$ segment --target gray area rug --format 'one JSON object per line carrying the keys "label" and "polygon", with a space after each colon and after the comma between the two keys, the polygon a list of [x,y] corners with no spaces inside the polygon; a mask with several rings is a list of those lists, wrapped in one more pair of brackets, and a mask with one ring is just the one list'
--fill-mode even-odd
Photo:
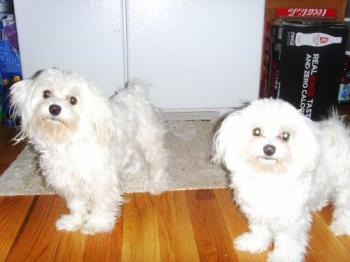
{"label": "gray area rug", "polygon": [[[169,151],[169,190],[205,189],[212,188],[222,188],[227,186],[227,173],[219,166],[217,166],[210,162],[212,140],[217,123],[215,120],[207,121],[174,121],[166,121],[168,132],[165,137],[165,143],[166,147]],[[27,146],[18,157],[0,177],[0,196],[51,194],[55,194],[52,189],[46,187],[40,174],[37,167],[36,154]],[[134,192],[143,192],[143,187],[146,176],[146,172],[140,172],[131,176],[122,177],[122,190],[127,193]]]}

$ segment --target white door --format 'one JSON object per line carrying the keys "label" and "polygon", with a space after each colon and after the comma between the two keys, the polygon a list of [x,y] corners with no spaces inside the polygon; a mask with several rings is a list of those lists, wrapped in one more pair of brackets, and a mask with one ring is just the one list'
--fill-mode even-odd
{"label": "white door", "polygon": [[[144,0],[91,0],[87,1],[53,0],[14,0],[17,22],[23,71],[26,78],[37,70],[48,67],[57,66],[77,71],[96,83],[106,95],[112,94],[115,89],[122,86],[126,71],[130,79],[136,78],[142,80],[150,85],[150,98],[154,104],[167,110],[195,110],[218,109],[240,105],[244,101],[257,98],[259,86],[264,8],[264,0],[223,0],[219,1],[205,0],[164,0],[160,1]],[[123,13],[125,16],[126,28],[123,23]],[[127,43],[127,49],[123,48],[123,43]],[[124,28],[128,29],[124,38]],[[124,64],[124,54],[128,63]]]}
{"label": "white door", "polygon": [[111,95],[114,89],[123,85],[123,62],[122,57],[123,51],[122,40],[121,10],[119,0],[96,0],[92,1],[76,0],[14,0],[14,4],[20,50],[23,76],[28,77],[38,70],[54,66],[79,72],[86,78],[96,83],[106,95]]}
{"label": "white door", "polygon": [[216,108],[237,106],[244,101],[253,99],[258,97],[260,74],[262,38],[264,7],[264,0],[223,0],[219,1],[207,0],[183,0],[179,1],[167,0],[160,1],[144,0],[134,0],[128,2],[129,56],[130,77],[139,77],[149,82],[152,87],[151,98],[158,106],[166,108]]}

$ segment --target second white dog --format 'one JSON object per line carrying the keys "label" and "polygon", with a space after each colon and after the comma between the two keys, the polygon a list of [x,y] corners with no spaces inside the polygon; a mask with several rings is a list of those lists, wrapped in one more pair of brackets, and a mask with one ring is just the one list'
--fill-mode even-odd
{"label": "second white dog", "polygon": [[257,253],[265,250],[274,242],[274,249],[269,255],[269,261],[303,261],[308,241],[308,233],[311,223],[311,212],[322,208],[330,201],[335,205],[332,222],[330,228],[337,235],[350,235],[350,135],[349,131],[336,115],[325,121],[315,123],[306,118],[291,105],[281,100],[262,99],[253,102],[246,107],[230,114],[223,122],[215,137],[213,147],[214,153],[213,160],[224,164],[230,172],[231,186],[234,191],[234,199],[248,219],[250,231],[239,236],[234,242],[237,249]]}
{"label": "second white dog", "polygon": [[119,214],[122,200],[120,185],[120,175],[138,172],[141,161],[146,162],[149,173],[149,179],[145,185],[145,189],[153,193],[159,193],[165,188],[167,175],[166,168],[167,163],[166,154],[163,144],[163,137],[164,131],[151,104],[147,99],[145,88],[139,85],[130,85],[111,98],[104,97],[89,83],[77,74],[57,69],[48,69],[39,72],[32,77],[14,84],[11,89],[12,101],[15,111],[21,118],[21,131],[17,139],[22,140],[27,138],[39,154],[40,167],[48,185],[57,191],[65,199],[71,214],[62,216],[56,223],[57,229],[72,231],[81,229],[86,234],[109,231],[113,229],[116,218]]}

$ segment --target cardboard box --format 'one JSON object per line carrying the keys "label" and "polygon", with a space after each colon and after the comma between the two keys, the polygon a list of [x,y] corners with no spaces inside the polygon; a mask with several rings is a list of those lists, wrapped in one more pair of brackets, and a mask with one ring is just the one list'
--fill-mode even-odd
{"label": "cardboard box", "polygon": [[262,96],[269,97],[280,98],[289,102],[302,111],[306,116],[316,120],[323,118],[328,114],[331,107],[336,105],[337,101],[340,81],[343,69],[347,36],[347,27],[343,24],[328,22],[302,21],[291,21],[279,20],[274,23],[271,30],[270,60],[269,63],[267,84],[261,92]]}

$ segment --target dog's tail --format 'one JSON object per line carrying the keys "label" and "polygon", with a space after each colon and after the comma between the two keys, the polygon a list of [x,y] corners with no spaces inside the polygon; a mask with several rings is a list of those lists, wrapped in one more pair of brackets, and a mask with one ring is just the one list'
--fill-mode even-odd
{"label": "dog's tail", "polygon": [[344,124],[342,125],[346,125],[347,115],[339,114],[339,113],[336,107],[331,107],[328,111],[327,118],[326,116],[324,120],[323,118],[323,122],[329,121],[330,122],[338,122]]}
{"label": "dog's tail", "polygon": [[136,81],[132,81],[127,84],[126,90],[128,93],[136,98],[143,99],[147,99],[148,95],[148,90],[147,86],[143,83],[138,82]]}
{"label": "dog's tail", "polygon": [[[328,113],[328,117],[322,121],[318,121],[317,124],[319,125],[319,129],[322,133],[323,140],[326,137],[333,137],[334,139],[337,143],[342,140],[344,140],[341,144],[349,144],[350,147],[350,142],[346,142],[350,137],[350,129],[347,123],[346,115],[340,115],[337,110],[336,108],[331,108]],[[336,142],[331,142],[334,143]]]}
{"label": "dog's tail", "polygon": [[129,101],[147,101],[148,99],[148,89],[146,85],[140,82],[134,81],[132,81],[127,84],[125,88],[118,90],[114,97],[114,99],[122,100],[126,102]]}

